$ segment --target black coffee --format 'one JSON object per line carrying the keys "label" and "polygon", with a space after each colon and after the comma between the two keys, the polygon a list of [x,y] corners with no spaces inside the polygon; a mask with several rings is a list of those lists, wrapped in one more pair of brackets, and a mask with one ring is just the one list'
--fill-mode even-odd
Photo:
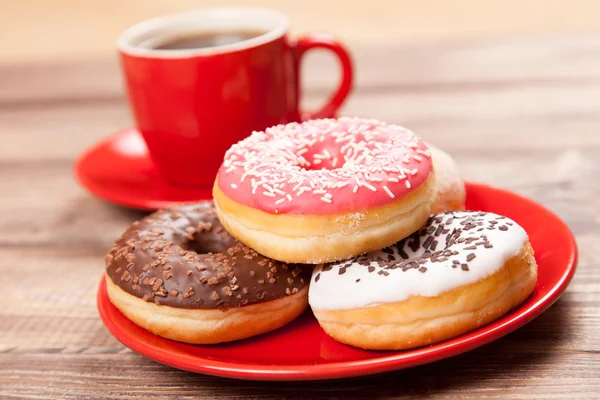
{"label": "black coffee", "polygon": [[193,33],[183,36],[173,37],[154,48],[161,50],[171,50],[194,49],[203,48],[226,45],[246,40],[257,37],[265,33],[264,31],[244,30],[238,31],[212,32]]}

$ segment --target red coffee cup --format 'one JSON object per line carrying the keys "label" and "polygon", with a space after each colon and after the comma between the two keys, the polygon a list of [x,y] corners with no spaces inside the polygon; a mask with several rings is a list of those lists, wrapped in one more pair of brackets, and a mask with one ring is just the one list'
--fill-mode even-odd
{"label": "red coffee cup", "polygon": [[[138,128],[146,143],[153,162],[164,178],[173,184],[191,186],[211,186],[224,154],[231,145],[249,135],[252,131],[283,123],[313,118],[333,117],[349,93],[352,85],[352,65],[349,53],[339,42],[325,34],[309,34],[294,40],[287,37],[289,22],[286,16],[274,10],[255,8],[224,8],[193,11],[156,18],[138,24],[126,30],[117,40],[131,108]],[[337,90],[319,111],[307,114],[299,110],[300,88],[299,72],[301,60],[306,51],[313,48],[322,48],[332,51],[339,59],[342,69],[341,79]],[[228,32],[256,32],[261,34],[248,39],[216,46],[179,49],[164,49],[165,44],[179,37],[203,36]]]}

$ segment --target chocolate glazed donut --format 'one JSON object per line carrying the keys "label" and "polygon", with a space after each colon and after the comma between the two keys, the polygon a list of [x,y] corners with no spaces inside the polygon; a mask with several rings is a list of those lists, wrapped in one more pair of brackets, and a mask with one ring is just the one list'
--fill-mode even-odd
{"label": "chocolate glazed donut", "polygon": [[115,243],[106,256],[107,289],[110,300],[124,315],[138,325],[158,335],[178,341],[201,344],[218,343],[246,338],[276,329],[298,317],[306,309],[310,272],[297,265],[287,264],[266,258],[237,241],[226,232],[219,221],[212,203],[207,202],[159,211],[131,225]]}

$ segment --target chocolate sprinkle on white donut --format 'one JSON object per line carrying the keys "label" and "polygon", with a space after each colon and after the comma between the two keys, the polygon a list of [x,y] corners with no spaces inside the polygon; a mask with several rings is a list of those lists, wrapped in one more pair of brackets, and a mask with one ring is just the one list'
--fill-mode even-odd
{"label": "chocolate sprinkle on white donut", "polygon": [[401,241],[389,247],[344,261],[317,266],[314,270],[312,284],[309,289],[309,301],[312,307],[320,310],[347,309],[401,301],[413,296],[434,296],[483,279],[499,270],[506,261],[518,253],[527,240],[527,233],[515,222],[492,213],[478,212],[447,212],[431,216],[423,228]]}

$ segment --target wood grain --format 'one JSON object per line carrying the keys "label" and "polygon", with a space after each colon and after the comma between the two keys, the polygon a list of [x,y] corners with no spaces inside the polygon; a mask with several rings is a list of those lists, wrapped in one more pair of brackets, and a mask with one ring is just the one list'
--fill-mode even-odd
{"label": "wood grain", "polygon": [[[103,267],[102,257],[112,241],[129,223],[145,214],[106,203],[87,194],[72,178],[72,163],[83,150],[108,134],[131,124],[115,60],[52,64],[0,65],[0,277],[0,398],[23,399],[250,398],[254,399],[303,398],[396,398],[583,399],[600,398],[600,224],[600,190],[600,36],[574,36],[477,41],[421,46],[354,48],[359,72],[357,86],[343,114],[367,116],[407,125],[431,142],[454,154],[467,178],[505,187],[537,200],[559,214],[575,232],[580,250],[579,270],[566,293],[553,307],[526,327],[479,350],[429,365],[374,377],[312,383],[262,383],[227,380],[178,371],[146,359],[124,348],[106,331],[96,313],[95,292]],[[324,97],[337,68],[327,57],[314,56],[307,64],[305,104],[315,106]]]}

